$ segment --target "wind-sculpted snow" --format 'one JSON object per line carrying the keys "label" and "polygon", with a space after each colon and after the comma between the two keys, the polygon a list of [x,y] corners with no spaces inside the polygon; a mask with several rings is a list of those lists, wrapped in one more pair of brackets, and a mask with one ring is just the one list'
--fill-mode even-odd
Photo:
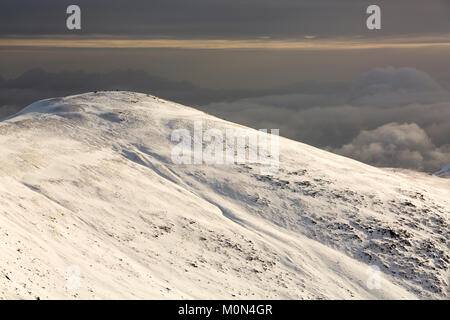
{"label": "wind-sculpted snow", "polygon": [[235,298],[285,298],[292,299],[381,298],[390,299],[413,298],[448,298],[448,225],[450,180],[407,170],[381,169],[280,137],[280,167],[277,174],[262,175],[258,164],[210,165],[178,165],[171,161],[171,133],[176,129],[190,129],[195,121],[203,121],[205,128],[244,128],[196,110],[148,95],[126,92],[101,92],[41,101],[31,105],[18,114],[0,123],[0,244],[0,298]]}

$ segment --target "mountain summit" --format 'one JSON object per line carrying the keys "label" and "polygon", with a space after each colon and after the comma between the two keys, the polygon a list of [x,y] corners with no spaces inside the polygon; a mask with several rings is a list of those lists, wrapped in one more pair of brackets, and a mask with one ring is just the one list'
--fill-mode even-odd
{"label": "mountain summit", "polygon": [[212,128],[222,130],[245,127],[219,119],[197,110],[148,95],[128,92],[99,92],[39,101],[0,123],[0,141],[2,148],[0,159],[0,298],[46,299],[51,298],[146,298],[249,299],[426,298],[448,299],[448,225],[450,180],[417,172],[377,168],[294,141],[283,138],[279,139],[280,164],[277,173],[262,175],[259,164],[175,164],[172,160],[172,131],[179,129],[192,129],[195,121],[201,121],[204,129]]}

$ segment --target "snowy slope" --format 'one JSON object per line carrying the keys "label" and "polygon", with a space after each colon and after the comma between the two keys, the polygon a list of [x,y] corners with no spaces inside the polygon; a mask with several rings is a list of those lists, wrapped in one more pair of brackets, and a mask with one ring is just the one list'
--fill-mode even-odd
{"label": "snowy slope", "polygon": [[280,171],[271,177],[262,175],[257,165],[174,165],[171,160],[171,131],[177,128],[192,127],[193,120],[202,120],[205,127],[226,128],[241,127],[196,110],[148,95],[125,92],[101,92],[41,101],[31,105],[18,114],[0,123],[0,292],[0,298],[202,298],[286,298],[290,299],[383,298],[448,298],[449,254],[447,243],[450,180],[415,172],[381,169],[280,137]]}

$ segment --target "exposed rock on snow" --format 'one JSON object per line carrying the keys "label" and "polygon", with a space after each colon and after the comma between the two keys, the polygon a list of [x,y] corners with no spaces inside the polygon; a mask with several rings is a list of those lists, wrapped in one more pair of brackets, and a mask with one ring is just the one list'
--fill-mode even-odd
{"label": "exposed rock on snow", "polygon": [[171,133],[173,129],[190,127],[195,120],[202,120],[206,126],[221,129],[241,126],[216,118],[194,109],[146,95],[126,92],[100,92],[41,101],[31,105],[18,114],[0,123],[0,285],[0,298],[263,298],[313,299],[356,298],[448,298],[449,253],[447,248],[450,180],[421,173],[380,169],[297,142],[280,137],[280,170],[276,175],[262,176],[257,165],[174,165],[171,160]]}

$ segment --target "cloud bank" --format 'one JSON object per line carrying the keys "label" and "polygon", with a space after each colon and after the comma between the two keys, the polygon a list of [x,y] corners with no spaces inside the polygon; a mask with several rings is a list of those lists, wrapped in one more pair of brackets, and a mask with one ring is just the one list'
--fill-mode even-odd
{"label": "cloud bank", "polygon": [[274,95],[228,102],[213,103],[208,106],[210,112],[230,120],[259,128],[279,128],[281,135],[351,157],[376,166],[398,167],[429,171],[436,170],[450,161],[449,151],[450,141],[450,93],[425,73],[412,68],[398,68],[389,67],[375,69],[361,75],[356,81],[350,92],[348,97],[326,94],[304,94]]}
{"label": "cloud bank", "polygon": [[407,124],[389,123],[379,127],[374,130],[362,131],[349,143],[333,151],[343,155],[354,158],[373,165],[383,167],[398,167],[401,163],[401,167],[432,172],[450,160],[450,145],[444,145],[439,148],[434,145],[426,132],[415,123]]}
{"label": "cloud bank", "polygon": [[449,93],[445,90],[427,74],[418,70],[411,68],[397,68],[389,67],[387,68],[378,68],[363,74],[359,77],[350,94],[349,102],[353,105],[369,105],[381,107],[403,106],[416,103],[430,103],[449,100]]}

